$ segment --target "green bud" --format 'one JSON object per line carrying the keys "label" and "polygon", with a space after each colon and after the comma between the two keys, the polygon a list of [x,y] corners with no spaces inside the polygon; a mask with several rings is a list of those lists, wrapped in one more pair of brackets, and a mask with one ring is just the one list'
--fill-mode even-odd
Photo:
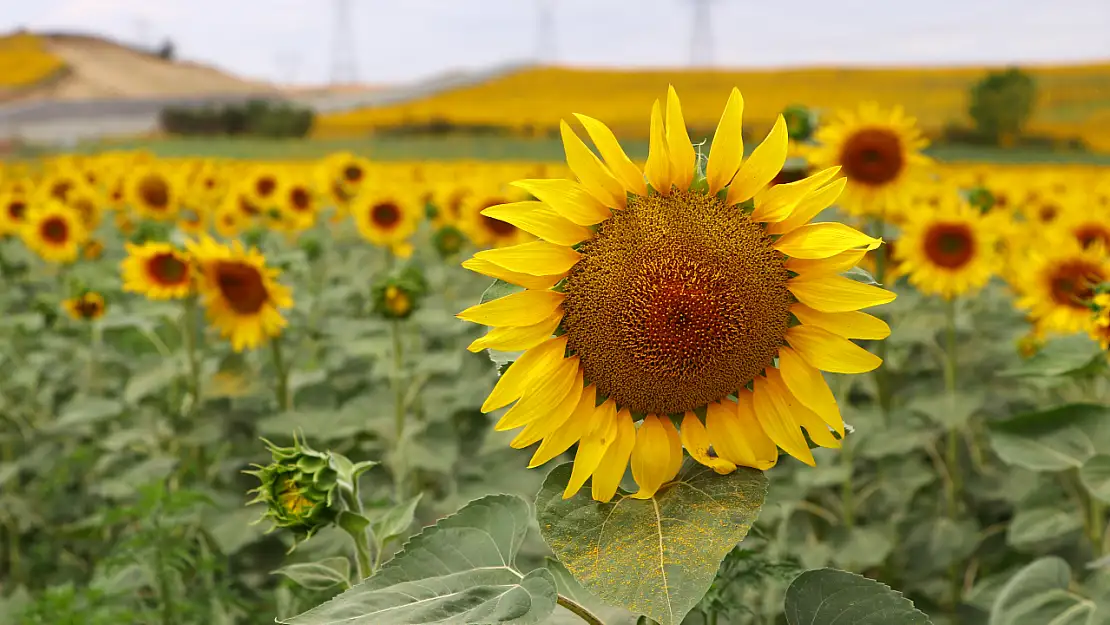
{"label": "green bud", "polygon": [[433,234],[433,242],[437,251],[442,258],[450,258],[457,254],[461,249],[465,241],[465,237],[462,232],[453,226],[448,225],[440,228]]}
{"label": "green bud", "polygon": [[257,495],[250,503],[266,503],[267,509],[259,520],[268,519],[272,522],[271,530],[275,528],[289,529],[298,543],[306,540],[319,530],[335,522],[340,510],[338,487],[338,472],[333,464],[330,452],[319,452],[310,448],[295,436],[293,447],[280,447],[264,439],[272,457],[272,462],[267,466],[254,465],[257,470],[244,472],[259,478],[261,486],[248,492]]}
{"label": "green bud", "polygon": [[806,107],[799,105],[790,105],[782,112],[785,119],[789,138],[795,141],[806,141],[810,140],[815,129],[816,125],[816,119],[812,112]]}
{"label": "green bud", "polygon": [[323,247],[319,239],[312,237],[303,237],[299,243],[302,250],[305,254],[307,259],[311,262],[318,260],[322,254]]}
{"label": "green bud", "polygon": [[983,213],[989,212],[995,206],[995,199],[991,191],[983,187],[976,187],[966,191],[966,196],[969,203]]}
{"label": "green bud", "polygon": [[371,290],[373,312],[387,319],[405,319],[418,309],[421,299],[427,294],[428,286],[422,271],[418,265],[412,264],[406,264],[375,284]]}
{"label": "green bud", "polygon": [[430,202],[425,202],[425,213],[426,219],[430,221],[434,220],[438,217],[439,213],[439,209],[434,203]]}

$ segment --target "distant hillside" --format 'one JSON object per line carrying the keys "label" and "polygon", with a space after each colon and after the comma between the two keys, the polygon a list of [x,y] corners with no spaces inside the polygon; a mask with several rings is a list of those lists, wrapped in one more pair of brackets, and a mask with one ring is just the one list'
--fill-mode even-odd
{"label": "distant hillside", "polygon": [[[715,127],[731,87],[738,86],[745,96],[745,122],[758,132],[765,132],[785,106],[802,103],[828,110],[852,107],[868,99],[887,106],[899,104],[916,117],[929,134],[937,134],[949,123],[967,124],[967,90],[991,68],[806,69],[734,71],[634,70],[545,67],[520,70],[477,84],[461,86],[410,100],[318,116],[316,134],[333,136],[400,127],[431,127],[449,124],[474,127],[505,127],[519,132],[547,134],[575,112],[587,113],[612,125],[619,136],[639,138],[646,136],[651,102],[666,95],[667,84],[673,84],[681,96],[687,124],[708,134]],[[1038,83],[1038,101],[1029,132],[1060,137],[1083,136],[1094,147],[1110,150],[1110,129],[1106,128],[1110,109],[1110,62],[1097,64],[1027,68]]]}

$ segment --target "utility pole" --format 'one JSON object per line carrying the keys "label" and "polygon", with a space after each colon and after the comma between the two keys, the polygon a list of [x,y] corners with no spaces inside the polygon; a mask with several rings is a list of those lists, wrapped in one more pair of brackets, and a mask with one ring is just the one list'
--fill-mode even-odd
{"label": "utility pole", "polygon": [[713,27],[711,9],[711,5],[714,0],[688,0],[692,15],[689,47],[690,53],[690,66],[712,66],[714,62],[714,54]]}
{"label": "utility pole", "polygon": [[349,0],[333,0],[333,20],[331,71],[331,84],[358,82],[357,60],[353,24],[351,17],[351,8]]}
{"label": "utility pole", "polygon": [[554,62],[556,54],[556,37],[554,17],[554,0],[536,0],[537,19],[535,61],[541,64],[550,64]]}

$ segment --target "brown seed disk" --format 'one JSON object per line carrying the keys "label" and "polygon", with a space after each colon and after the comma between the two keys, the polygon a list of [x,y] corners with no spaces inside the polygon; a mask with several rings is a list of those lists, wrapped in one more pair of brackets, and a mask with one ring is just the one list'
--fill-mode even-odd
{"label": "brown seed disk", "polygon": [[570,349],[580,356],[586,379],[597,385],[599,395],[608,396],[634,412],[665,414],[685,412],[728,396],[771,365],[783,342],[793,299],[786,287],[785,256],[771,248],[772,239],[740,209],[708,196],[677,191],[668,196],[638,197],[600,226],[596,237],[581,247],[582,257],[566,280],[563,325]]}
{"label": "brown seed disk", "polygon": [[215,279],[221,293],[231,309],[238,313],[246,315],[257,314],[268,300],[269,295],[258,268],[248,264],[236,261],[220,261],[214,264]]}
{"label": "brown seed disk", "polygon": [[905,165],[901,141],[893,131],[881,128],[865,128],[857,131],[846,139],[841,149],[840,160],[844,173],[851,181],[873,186],[882,186],[896,179]]}
{"label": "brown seed disk", "polygon": [[937,266],[948,269],[957,269],[962,267],[972,260],[976,252],[975,241],[969,225],[961,223],[940,223],[932,226],[925,235],[924,245],[926,254],[932,263]]}

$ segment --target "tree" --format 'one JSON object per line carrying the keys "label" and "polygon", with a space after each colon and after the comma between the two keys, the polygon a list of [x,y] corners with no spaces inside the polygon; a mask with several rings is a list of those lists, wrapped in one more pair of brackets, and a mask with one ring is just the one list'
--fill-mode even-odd
{"label": "tree", "polygon": [[983,138],[1001,145],[1012,145],[1020,133],[1022,127],[1031,115],[1035,104],[1036,86],[1031,76],[1016,67],[1001,71],[991,72],[971,88],[969,112]]}

